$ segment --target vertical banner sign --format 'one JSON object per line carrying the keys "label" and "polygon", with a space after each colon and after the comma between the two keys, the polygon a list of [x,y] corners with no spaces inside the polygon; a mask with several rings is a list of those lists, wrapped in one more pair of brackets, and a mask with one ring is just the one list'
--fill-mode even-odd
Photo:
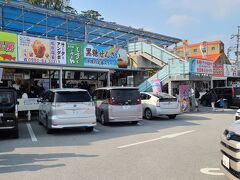
{"label": "vertical banner sign", "polygon": [[188,85],[180,85],[179,88],[179,92],[180,108],[181,112],[188,112],[190,111],[189,96],[189,89]]}
{"label": "vertical banner sign", "polygon": [[154,93],[158,93],[161,92],[161,83],[160,78],[155,78],[157,79],[152,80],[152,89]]}
{"label": "vertical banner sign", "polygon": [[41,38],[39,38],[24,36],[19,35],[18,38],[18,58],[20,62],[32,63],[37,64],[66,64],[66,43],[61,41],[50,40]]}
{"label": "vertical banner sign", "polygon": [[17,44],[17,35],[15,34],[10,33],[0,32],[0,61],[16,61]]}
{"label": "vertical banner sign", "polygon": [[128,60],[127,51],[123,49],[111,47],[101,46],[86,44],[84,46],[84,66],[89,67],[96,67],[115,68],[127,68],[128,64]]}
{"label": "vertical banner sign", "polygon": [[206,41],[202,42],[200,45],[200,49],[202,54],[202,58],[206,59],[207,57],[207,46],[208,48],[207,43]]}
{"label": "vertical banner sign", "polygon": [[67,42],[67,64],[71,65],[75,65],[82,66],[84,65],[84,52],[83,43],[79,43],[77,42],[73,43],[71,42]]}
{"label": "vertical banner sign", "polygon": [[55,49],[56,59],[56,63],[59,64],[66,64],[66,42],[62,41],[55,41],[55,45],[56,51]]}

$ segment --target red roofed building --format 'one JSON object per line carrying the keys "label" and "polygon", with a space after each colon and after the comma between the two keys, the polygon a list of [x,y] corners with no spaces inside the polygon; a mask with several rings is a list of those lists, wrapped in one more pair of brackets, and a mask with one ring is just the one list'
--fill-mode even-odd
{"label": "red roofed building", "polygon": [[184,58],[184,57],[202,59],[209,60],[219,64],[231,64],[228,58],[224,52],[224,45],[222,41],[216,41],[206,42],[206,41],[199,43],[192,44],[188,44],[187,41],[185,41],[182,46],[178,46],[175,48],[174,49],[174,53]]}

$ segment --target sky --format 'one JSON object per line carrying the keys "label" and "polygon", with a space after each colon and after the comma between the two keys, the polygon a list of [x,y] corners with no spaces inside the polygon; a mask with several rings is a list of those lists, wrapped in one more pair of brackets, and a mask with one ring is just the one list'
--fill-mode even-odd
{"label": "sky", "polygon": [[239,9],[240,5],[240,0],[122,0],[118,1],[110,0],[71,0],[71,5],[79,12],[89,10],[96,10],[101,14],[105,21],[114,22],[121,25],[130,26],[136,28],[142,28],[148,31],[187,40],[190,44],[205,41],[211,41],[220,40],[224,42],[225,46],[225,51],[228,47],[236,45],[236,38],[231,39],[231,35],[237,34],[237,27],[240,26],[240,13]]}

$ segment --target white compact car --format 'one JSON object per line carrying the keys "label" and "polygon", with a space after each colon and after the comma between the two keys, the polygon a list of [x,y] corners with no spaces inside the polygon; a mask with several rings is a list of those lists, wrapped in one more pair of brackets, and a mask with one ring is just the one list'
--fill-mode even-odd
{"label": "white compact car", "polygon": [[71,128],[76,127],[85,127],[87,131],[92,131],[96,123],[95,107],[90,95],[87,90],[82,89],[78,89],[64,88],[62,89],[52,89],[48,91],[44,94],[40,104],[39,111],[39,123],[45,125],[47,129],[47,133],[51,133],[52,128],[53,129]]}
{"label": "white compact car", "polygon": [[159,93],[145,92],[141,92],[141,98],[143,110],[143,116],[147,119],[149,120],[153,118],[151,117],[157,116],[166,115],[170,118],[168,119],[172,119],[176,118],[177,115],[180,114],[180,110],[179,103],[176,97],[170,95],[166,93]]}

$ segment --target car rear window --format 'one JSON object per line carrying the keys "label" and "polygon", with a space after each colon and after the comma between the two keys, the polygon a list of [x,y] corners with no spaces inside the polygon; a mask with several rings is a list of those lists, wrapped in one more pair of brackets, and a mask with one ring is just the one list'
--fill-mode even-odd
{"label": "car rear window", "polygon": [[111,94],[112,100],[116,103],[123,103],[128,102],[132,101],[130,102],[135,102],[139,100],[140,98],[140,94],[138,90],[136,89],[113,89],[115,90],[111,90]]}
{"label": "car rear window", "polygon": [[0,106],[8,105],[13,103],[14,101],[14,96],[13,92],[2,92],[1,90],[0,95]]}
{"label": "car rear window", "polygon": [[55,98],[55,102],[87,102],[91,101],[91,98],[88,92],[86,91],[74,91],[76,92],[68,91],[65,91],[61,92],[56,92]]}
{"label": "car rear window", "polygon": [[170,102],[177,101],[177,98],[166,93],[153,93],[154,96],[158,98],[160,98],[158,99],[162,102]]}

